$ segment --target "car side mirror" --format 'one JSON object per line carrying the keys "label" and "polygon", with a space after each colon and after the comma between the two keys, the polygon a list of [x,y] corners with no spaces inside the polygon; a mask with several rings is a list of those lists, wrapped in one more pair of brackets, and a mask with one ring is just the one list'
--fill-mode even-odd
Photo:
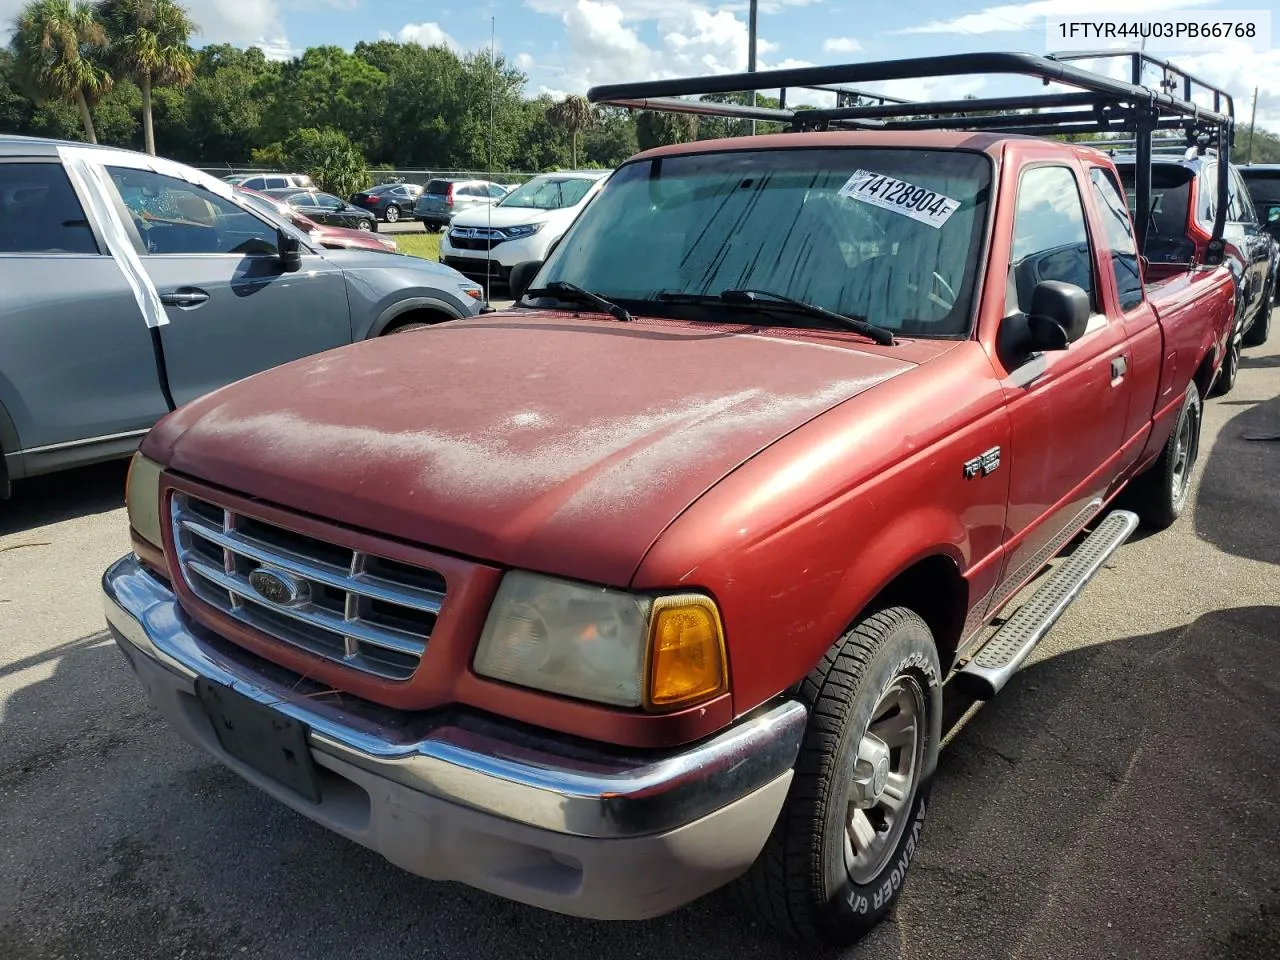
{"label": "car side mirror", "polygon": [[521,299],[530,286],[545,261],[526,261],[515,265],[511,270],[508,284],[511,295],[514,300]]}
{"label": "car side mirror", "polygon": [[302,251],[300,239],[286,233],[282,230],[278,230],[277,248],[282,270],[287,273],[297,272],[302,267]]}
{"label": "car side mirror", "polygon": [[1046,280],[1039,282],[1033,290],[1031,308],[1027,317],[1027,328],[1030,339],[1029,348],[1034,351],[1063,350],[1082,337],[1087,329],[1091,306],[1088,294],[1079,286],[1061,281]]}

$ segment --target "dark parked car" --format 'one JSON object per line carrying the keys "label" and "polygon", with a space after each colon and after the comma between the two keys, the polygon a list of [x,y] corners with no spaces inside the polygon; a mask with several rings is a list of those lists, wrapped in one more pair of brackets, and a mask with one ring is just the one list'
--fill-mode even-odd
{"label": "dark parked car", "polygon": [[1280,240],[1280,164],[1265,164],[1240,167],[1239,172],[1245,183],[1259,220],[1264,228],[1273,238]]}
{"label": "dark parked car", "polygon": [[377,231],[377,221],[373,214],[349,203],[334,195],[317,191],[300,191],[295,189],[259,191],[266,195],[286,203],[317,223],[366,231]]}
{"label": "dark parked car", "polygon": [[[1159,279],[1185,270],[1187,264],[1203,264],[1215,214],[1218,161],[1212,150],[1202,155],[1153,157],[1151,211],[1145,229],[1149,279]],[[1227,393],[1234,385],[1242,346],[1259,346],[1267,341],[1278,268],[1276,243],[1263,229],[1238,169],[1232,165],[1228,182],[1228,206],[1223,237],[1226,245],[1226,261],[1236,283],[1237,303],[1236,330],[1214,392]],[[1135,160],[1132,155],[1114,157],[1132,206],[1135,187]]]}
{"label": "dark parked car", "polygon": [[422,187],[416,184],[394,183],[385,183],[355,194],[350,199],[350,203],[389,223],[397,222],[401,217],[411,213],[418,198],[422,192]]}
{"label": "dark parked car", "polygon": [[413,211],[414,218],[425,225],[428,230],[433,232],[450,224],[455,214],[473,208],[492,205],[504,198],[509,191],[506,187],[489,181],[448,178],[436,178],[427,183]]}
{"label": "dark parked car", "polygon": [[[1280,164],[1263,164],[1240,167],[1239,172],[1246,185],[1259,220],[1264,230],[1280,244]],[[1273,302],[1280,302],[1280,284],[1276,284],[1273,290]]]}

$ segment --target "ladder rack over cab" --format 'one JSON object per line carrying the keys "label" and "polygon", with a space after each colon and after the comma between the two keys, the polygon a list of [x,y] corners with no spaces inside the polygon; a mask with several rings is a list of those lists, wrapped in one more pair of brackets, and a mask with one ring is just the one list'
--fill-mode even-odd
{"label": "ladder rack over cab", "polygon": [[[1230,148],[1234,145],[1235,115],[1232,95],[1169,62],[1140,52],[1100,51],[1044,56],[1010,52],[975,53],[597,86],[589,91],[587,99],[602,105],[781,123],[793,131],[845,129],[860,130],[964,130],[1044,136],[1126,133],[1137,156],[1137,191],[1133,221],[1147,224],[1151,207],[1151,160],[1153,147],[1168,141],[1154,136],[1158,131],[1181,131],[1188,149],[1212,144],[1220,161],[1215,222],[1204,262],[1212,267],[1224,261],[1223,235],[1228,198]],[[984,75],[1019,76],[1076,88],[1070,92],[932,101],[907,101],[842,85],[906,79]],[[788,89],[827,90],[837,94],[837,107],[813,109],[785,107]],[[779,90],[780,107],[750,106],[687,97]],[[1075,66],[1080,60],[1130,61],[1128,82]],[[1142,83],[1148,68],[1160,72],[1155,88]],[[1196,98],[1211,99],[1212,106],[1197,103]],[[1146,237],[1139,235],[1139,251]]]}

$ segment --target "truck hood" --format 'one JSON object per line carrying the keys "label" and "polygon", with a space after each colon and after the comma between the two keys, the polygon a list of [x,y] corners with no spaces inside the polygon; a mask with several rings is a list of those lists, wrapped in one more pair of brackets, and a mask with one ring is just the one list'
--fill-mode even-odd
{"label": "truck hood", "polygon": [[180,473],[305,513],[470,557],[604,584],[625,585],[661,531],[707,489],[754,454],[822,412],[913,366],[911,362],[866,351],[844,334],[798,340],[792,331],[763,332],[662,321],[617,322],[556,313],[520,313],[446,323],[423,331],[355,344],[288,364],[208,394],[164,419],[144,441],[143,452]]}

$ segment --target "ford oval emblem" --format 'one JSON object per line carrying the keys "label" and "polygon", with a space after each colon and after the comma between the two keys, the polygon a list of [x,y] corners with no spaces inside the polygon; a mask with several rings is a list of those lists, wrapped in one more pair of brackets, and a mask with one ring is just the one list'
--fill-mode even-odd
{"label": "ford oval emblem", "polygon": [[309,600],[309,590],[307,584],[286,573],[260,566],[249,574],[249,585],[265,600],[278,606],[295,606]]}

